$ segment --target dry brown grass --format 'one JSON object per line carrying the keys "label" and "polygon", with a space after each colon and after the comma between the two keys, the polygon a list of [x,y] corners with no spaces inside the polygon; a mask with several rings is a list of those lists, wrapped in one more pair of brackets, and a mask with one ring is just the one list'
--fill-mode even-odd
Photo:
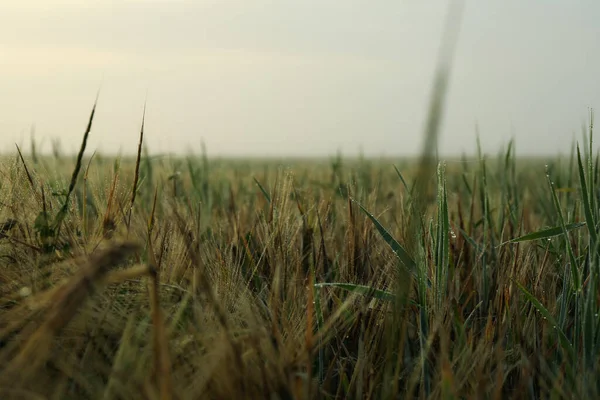
{"label": "dry brown grass", "polygon": [[[516,285],[523,285],[556,316],[561,312],[560,294],[565,291],[563,239],[498,246],[510,238],[556,224],[556,217],[537,175],[539,164],[523,162],[513,178],[502,163],[488,165],[484,192],[480,162],[450,163],[446,173],[449,223],[448,276],[441,304],[437,303],[436,284],[425,291],[406,273],[373,224],[348,195],[365,206],[401,245],[413,241],[415,259],[432,280],[437,276],[438,208],[435,204],[424,206],[423,234],[414,242],[409,228],[410,197],[390,163],[360,160],[338,166],[326,163],[291,163],[289,172],[281,170],[275,163],[186,159],[120,161],[94,156],[65,206],[59,190],[70,185],[70,161],[40,158],[37,165],[25,157],[4,161],[0,169],[3,180],[0,194],[0,326],[1,398],[210,399],[251,398],[308,399],[353,398],[536,398],[596,393],[593,385],[585,383],[594,370],[579,368],[562,353],[553,330]],[[406,297],[391,302],[334,287],[314,287],[323,282],[362,285]],[[565,210],[574,210],[568,222],[582,220],[577,193],[565,191],[559,194]],[[59,230],[44,238],[43,214],[51,220],[62,209],[68,210]],[[571,237],[576,253],[586,254],[586,235]],[[399,166],[409,183],[414,169],[408,164]],[[574,171],[562,172],[556,180],[565,186]],[[574,321],[568,313],[564,329],[571,338]]]}

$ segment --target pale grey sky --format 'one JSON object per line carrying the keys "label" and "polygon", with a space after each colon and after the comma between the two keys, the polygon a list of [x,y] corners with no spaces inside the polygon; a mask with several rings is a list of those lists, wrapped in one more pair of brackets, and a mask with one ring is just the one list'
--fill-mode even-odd
{"label": "pale grey sky", "polygon": [[[37,139],[43,139],[47,151],[52,137],[61,137],[65,151],[78,148],[97,90],[101,89],[95,123],[88,146],[90,150],[135,152],[144,100],[148,92],[146,139],[151,151],[175,151],[199,150],[203,138],[211,155],[328,155],[340,149],[346,154],[355,154],[361,145],[367,155],[411,154],[418,151],[448,2],[440,0],[196,0],[2,0],[0,19],[0,150],[13,151],[15,142],[28,146],[30,126],[35,123]],[[514,134],[519,154],[553,153],[569,148],[574,136],[579,139],[590,108],[600,109],[600,2],[596,0],[467,0],[454,66],[440,145],[441,153],[454,154],[475,149],[475,126],[478,122],[485,150],[494,151]]]}

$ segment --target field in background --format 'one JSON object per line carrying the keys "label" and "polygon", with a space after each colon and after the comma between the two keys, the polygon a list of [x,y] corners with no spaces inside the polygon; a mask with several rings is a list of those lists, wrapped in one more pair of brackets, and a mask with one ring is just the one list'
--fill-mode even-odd
{"label": "field in background", "polygon": [[0,387],[1,398],[162,398],[297,398],[596,398],[600,393],[598,355],[600,351],[598,204],[599,159],[593,152],[590,129],[580,153],[574,148],[570,157],[535,161],[518,159],[512,146],[491,157],[481,154],[472,159],[428,162],[332,158],[321,162],[212,160],[202,155],[177,158],[155,157],[140,151],[139,158],[130,160],[80,154],[80,159],[16,154],[2,158],[0,166]]}

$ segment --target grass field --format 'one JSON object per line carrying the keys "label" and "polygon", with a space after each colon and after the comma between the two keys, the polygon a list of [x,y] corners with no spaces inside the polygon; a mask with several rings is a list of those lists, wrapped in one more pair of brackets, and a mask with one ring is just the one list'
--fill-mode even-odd
{"label": "grass field", "polygon": [[472,399],[537,398],[599,398],[600,316],[599,165],[590,127],[567,158],[519,159],[512,144],[492,156],[481,153],[470,159],[406,161],[333,158],[319,161],[217,160],[202,154],[186,157],[154,157],[140,149],[137,159],[102,158],[83,146],[79,158],[15,153],[0,160],[0,398],[198,399],[409,398]]}

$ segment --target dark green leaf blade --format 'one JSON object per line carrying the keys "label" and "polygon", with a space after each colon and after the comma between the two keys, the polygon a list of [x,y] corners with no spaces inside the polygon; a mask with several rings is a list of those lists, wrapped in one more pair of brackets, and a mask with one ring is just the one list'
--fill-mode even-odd
{"label": "dark green leaf blade", "polygon": [[[559,226],[546,229],[531,233],[515,238],[501,244],[511,243],[515,243],[535,240],[546,239],[563,234],[562,227]],[[569,231],[579,228],[587,224],[584,222],[575,223],[566,225],[566,230]]]}
{"label": "dark green leaf blade", "polygon": [[380,222],[364,207],[360,203],[354,199],[351,200],[355,202],[374,224],[381,235],[387,244],[391,247],[395,254],[404,265],[407,268],[413,273],[415,273],[416,263],[398,241],[395,240],[392,236]]}
{"label": "dark green leaf blade", "polygon": [[550,313],[536,297],[532,294],[522,285],[518,282],[516,282],[521,292],[525,295],[527,299],[542,315],[552,326],[556,330],[558,334],[560,343],[563,348],[571,358],[572,361],[574,356],[574,351],[572,343],[568,339],[563,331],[561,330],[553,316]]}

